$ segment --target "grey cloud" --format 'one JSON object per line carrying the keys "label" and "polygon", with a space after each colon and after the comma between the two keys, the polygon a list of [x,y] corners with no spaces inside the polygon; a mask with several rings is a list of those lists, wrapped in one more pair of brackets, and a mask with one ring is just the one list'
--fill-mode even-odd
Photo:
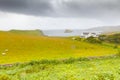
{"label": "grey cloud", "polygon": [[119,16],[120,18],[119,12],[120,14],[120,4],[119,6],[120,0],[0,0],[0,10],[2,11],[18,13],[26,14],[26,15],[28,14],[33,15],[53,17],[53,16],[60,17],[104,17],[102,18],[107,17],[105,18],[110,17],[117,17]]}
{"label": "grey cloud", "polygon": [[119,6],[120,0],[98,0],[100,1],[96,0],[72,0],[68,2],[63,2],[64,6],[63,8],[65,12],[71,14],[71,15],[74,14],[80,16],[85,16],[89,17],[92,16],[90,17],[97,16],[104,16],[102,15],[107,16],[109,16],[115,14],[119,14],[120,10],[120,4]]}
{"label": "grey cloud", "polygon": [[20,13],[24,14],[37,15],[45,16],[50,15],[50,14],[52,11],[52,4],[51,6],[50,1],[46,0],[0,0],[0,10],[3,11],[7,12]]}

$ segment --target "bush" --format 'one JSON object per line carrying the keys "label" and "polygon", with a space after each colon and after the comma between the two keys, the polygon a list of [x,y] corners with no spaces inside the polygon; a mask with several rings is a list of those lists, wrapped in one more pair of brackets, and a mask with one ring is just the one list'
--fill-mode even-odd
{"label": "bush", "polygon": [[117,56],[120,56],[120,50],[118,50]]}
{"label": "bush", "polygon": [[76,59],[72,58],[68,58],[70,59],[63,60],[63,63],[68,64],[70,64],[76,61]]}
{"label": "bush", "polygon": [[88,38],[84,40],[90,43],[97,43],[101,44],[103,42],[98,39],[91,36],[92,37],[88,37]]}
{"label": "bush", "polygon": [[118,47],[118,45],[114,45],[114,48],[117,49]]}
{"label": "bush", "polygon": [[115,78],[113,74],[109,73],[99,73],[101,74],[97,74],[95,78],[94,76],[94,80],[114,80]]}
{"label": "bush", "polygon": [[120,67],[117,71],[117,72],[120,76]]}
{"label": "bush", "polygon": [[76,60],[81,61],[89,61],[89,58],[79,58]]}
{"label": "bush", "polygon": [[101,35],[97,38],[101,41],[105,41],[107,37],[106,35]]}
{"label": "bush", "polygon": [[101,35],[97,38],[101,41],[105,41],[106,42],[113,43],[117,44],[120,43],[120,34],[115,34],[111,35]]}
{"label": "bush", "polygon": [[11,80],[9,76],[7,75],[0,75],[0,80]]}

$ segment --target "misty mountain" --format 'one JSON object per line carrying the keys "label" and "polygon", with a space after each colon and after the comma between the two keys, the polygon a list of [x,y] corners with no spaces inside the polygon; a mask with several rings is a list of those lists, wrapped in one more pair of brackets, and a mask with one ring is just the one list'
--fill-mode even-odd
{"label": "misty mountain", "polygon": [[103,33],[116,32],[120,32],[120,26],[106,26],[104,27],[98,27],[87,29],[87,31],[101,31]]}

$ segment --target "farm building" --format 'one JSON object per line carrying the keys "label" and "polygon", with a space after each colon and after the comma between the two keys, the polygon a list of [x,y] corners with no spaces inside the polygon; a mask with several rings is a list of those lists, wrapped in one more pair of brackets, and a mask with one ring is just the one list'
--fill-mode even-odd
{"label": "farm building", "polygon": [[80,37],[83,38],[87,38],[92,36],[93,37],[97,37],[102,33],[100,32],[85,32],[81,33]]}

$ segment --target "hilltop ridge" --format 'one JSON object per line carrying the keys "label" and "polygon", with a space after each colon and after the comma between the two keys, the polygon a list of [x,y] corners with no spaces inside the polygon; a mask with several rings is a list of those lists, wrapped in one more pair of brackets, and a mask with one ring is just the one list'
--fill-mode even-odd
{"label": "hilltop ridge", "polygon": [[5,31],[0,31],[1,32],[5,32],[14,34],[21,35],[27,35],[40,36],[44,36],[43,32],[41,32],[43,31],[38,29],[34,30],[21,30],[11,29],[13,30]]}

